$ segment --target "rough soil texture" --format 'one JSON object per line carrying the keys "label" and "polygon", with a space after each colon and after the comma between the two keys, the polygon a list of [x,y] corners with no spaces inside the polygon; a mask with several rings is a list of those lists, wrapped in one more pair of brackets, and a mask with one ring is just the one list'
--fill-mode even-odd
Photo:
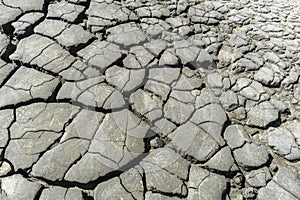
{"label": "rough soil texture", "polygon": [[7,200],[172,200],[186,199],[191,200],[300,200],[300,195],[300,42],[300,2],[275,0],[190,1],[186,0],[166,1],[131,0],[0,0],[0,195],[0,199]]}

